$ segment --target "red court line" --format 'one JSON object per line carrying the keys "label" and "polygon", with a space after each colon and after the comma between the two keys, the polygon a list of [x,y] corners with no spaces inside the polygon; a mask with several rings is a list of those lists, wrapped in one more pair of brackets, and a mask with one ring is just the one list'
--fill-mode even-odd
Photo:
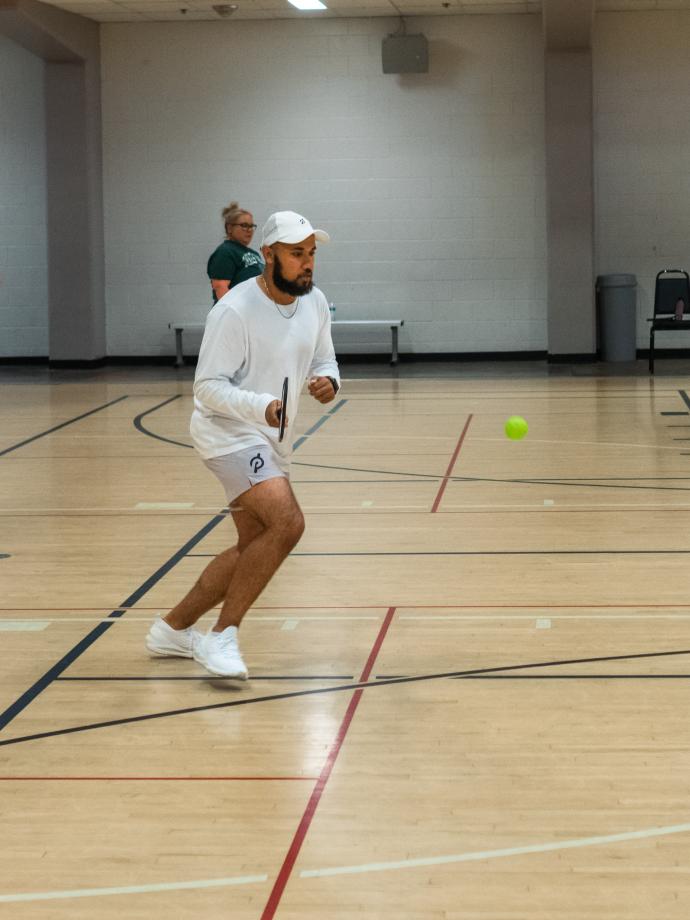
{"label": "red court line", "polygon": [[[581,604],[560,604],[548,602],[523,604],[513,603],[443,604],[435,605],[400,602],[396,604],[396,609],[562,609],[653,609],[661,608],[674,609],[690,608],[690,603],[623,603],[619,604],[603,603]],[[365,605],[341,605],[297,605],[291,606],[285,605],[275,606],[255,607],[251,610],[378,610],[389,609],[382,605],[373,604]],[[32,611],[36,612],[47,611],[61,612],[67,610],[75,611],[84,610],[91,610],[95,608],[20,608],[16,607],[6,608],[0,607],[0,613],[19,611]],[[158,610],[162,608],[127,608],[119,607],[115,609],[143,610],[147,609]],[[119,622],[133,622],[125,620],[112,620],[116,626]],[[112,605],[100,609],[113,610]]]}
{"label": "red court line", "polygon": [[468,417],[453,454],[450,462],[442,481],[431,510],[431,514],[437,511],[451,475],[473,416],[471,413]]}
{"label": "red court line", "polygon": [[[272,920],[275,914],[301,848],[344,741],[362,695],[364,689],[357,689],[353,695],[318,780],[311,795],[262,915],[260,920]],[[367,682],[395,612],[395,607],[389,608],[359,681]]]}
{"label": "red court line", "polygon": [[302,776],[0,776],[0,781],[132,781],[261,781],[314,781],[316,777]]}

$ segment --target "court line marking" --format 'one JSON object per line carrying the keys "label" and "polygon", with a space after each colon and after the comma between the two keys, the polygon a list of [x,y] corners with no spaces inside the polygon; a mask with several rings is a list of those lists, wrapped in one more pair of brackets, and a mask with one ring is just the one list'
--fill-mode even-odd
{"label": "court line marking", "polygon": [[[549,616],[548,620],[660,620],[664,619],[675,620],[684,620],[690,618],[690,614],[578,614],[554,614]],[[411,620],[428,622],[439,621],[450,621],[457,620],[461,621],[490,620],[516,620],[520,621],[527,620],[531,621],[535,619],[534,615],[479,614],[477,615],[427,615],[423,616],[407,615],[399,615],[398,620]]]}
{"label": "court line marking", "polygon": [[[336,737],[329,750],[326,761],[308,802],[261,916],[261,920],[272,920],[278,907],[298,856],[349,729],[362,696],[362,689],[357,689],[350,701],[337,733]],[[378,633],[360,677],[359,683],[367,683],[395,613],[395,607],[390,607]]]}
{"label": "court line marking", "polygon": [[[423,622],[450,621],[485,621],[497,620],[501,621],[512,620],[519,621],[536,619],[534,615],[528,615],[503,613],[499,614],[435,615],[399,615],[397,619]],[[651,614],[555,614],[550,616],[549,620],[599,620],[603,621],[614,620],[690,620],[690,613],[668,614]],[[378,616],[288,617],[249,617],[245,621],[245,626],[250,623],[284,622],[291,619],[299,621],[332,623],[381,620]],[[111,622],[106,618],[71,618],[66,617],[38,621],[46,624],[57,625],[80,622],[89,623]],[[114,620],[113,625],[150,623],[151,617],[132,618]],[[4,622],[0,615],[0,631]]]}
{"label": "court line marking", "polygon": [[137,415],[133,420],[133,424],[135,429],[148,436],[157,440],[177,446],[188,448],[193,448],[192,444],[188,444],[153,433],[143,426],[142,420],[145,416],[172,402],[181,398],[182,394],[176,394],[151,408]]}
{"label": "court line marking", "polygon": [[[681,609],[690,608],[690,603],[588,603],[584,604],[564,603],[535,603],[529,603],[453,604],[426,604],[404,603],[396,604],[396,609],[417,610],[461,610],[465,609],[476,610],[517,610],[521,609],[538,610],[568,609],[577,610],[593,609],[610,610],[616,609],[653,610],[662,608]],[[279,605],[256,605],[251,610],[386,610],[388,606],[381,604],[339,605],[292,605],[283,604]],[[108,607],[71,607],[67,608],[51,607],[21,607],[14,606],[5,608],[0,607],[0,612],[35,612],[69,610],[89,610],[112,609]],[[159,611],[161,606],[149,607],[140,606],[130,607],[121,604],[117,609],[128,610],[146,610]],[[251,617],[258,620],[282,620],[286,617]],[[217,606],[211,609],[221,609]]]}
{"label": "court line marking", "polygon": [[182,882],[161,883],[118,887],[110,887],[83,889],[0,895],[0,903],[9,903],[106,896],[125,895],[144,893],[164,892],[261,883],[268,881],[268,875],[243,876]]}
{"label": "court line marking", "polygon": [[[122,618],[112,621],[106,617],[60,617],[36,620],[24,620],[20,621],[16,619],[4,620],[0,611],[0,629],[33,631],[43,629],[49,625],[73,623],[98,623],[111,622],[115,625],[151,623],[151,616]],[[299,621],[315,621],[329,623],[359,621],[379,621],[381,616],[341,616],[305,617],[286,616],[284,617],[247,617],[246,623],[251,621],[257,623],[282,623],[295,625],[284,625],[282,629],[294,629]],[[210,622],[211,618],[206,614],[197,622]],[[42,625],[32,625],[38,622]]]}
{"label": "court line marking", "polygon": [[276,781],[280,782],[287,781],[315,781],[318,777],[302,776],[88,776],[82,775],[80,776],[0,776],[0,781],[10,781],[14,782],[31,781],[95,781],[99,782],[110,781],[194,781]]}
{"label": "court line marking", "polygon": [[4,728],[18,715],[59,676],[69,667],[95,642],[111,627],[113,622],[124,615],[127,609],[143,596],[197,543],[201,540],[222,521],[228,516],[222,512],[206,524],[125,600],[122,606],[113,610],[105,620],[95,627],[74,646],[40,678],[36,681],[16,700],[0,714],[0,731]]}
{"label": "court line marking", "polygon": [[124,395],[75,417],[68,420],[42,432],[26,439],[5,449],[0,450],[0,457],[1,457],[45,436],[96,413],[127,399],[128,395]]}
{"label": "court line marking", "polygon": [[[69,667],[102,635],[111,627],[111,622],[102,622],[83,638],[16,700],[0,714],[0,732],[65,670]],[[114,620],[123,616],[128,608],[133,606],[142,597],[199,542],[223,520],[227,518],[227,509],[225,509],[209,521],[141,585],[115,610],[110,613],[107,620]],[[342,400],[311,429],[315,430],[348,401]],[[178,398],[179,394],[154,407],[151,411]],[[115,403],[127,398],[125,395],[112,402]],[[148,413],[146,412],[137,417],[139,419]],[[298,449],[300,442],[292,448]],[[63,423],[60,427],[70,423]]]}
{"label": "court line marking", "polygon": [[431,508],[431,513],[436,513],[437,511],[447,486],[471,423],[474,415],[471,412],[468,416],[456,445],[445,474],[442,479],[438,491]]}
{"label": "court line marking", "polygon": [[[233,678],[221,677],[211,677],[207,675],[190,675],[186,676],[174,675],[132,675],[120,676],[104,675],[64,676],[56,678],[56,682],[64,682],[68,681],[81,682],[156,681],[224,681],[233,680]],[[251,675],[252,681],[306,681],[321,680],[325,681],[334,680],[354,680],[352,675]]]}
{"label": "court line marking", "polygon": [[135,505],[133,510],[187,510],[192,509],[196,506],[194,502],[139,502]]}
{"label": "court line marking", "polygon": [[690,549],[659,549],[639,550],[617,549],[581,550],[550,549],[520,550],[432,551],[357,551],[293,552],[290,557],[398,557],[423,556],[428,557],[457,556],[489,557],[504,556],[584,556],[619,555],[623,556],[648,555],[681,555],[690,553]]}
{"label": "court line marking", "polygon": [[297,450],[312,435],[332,416],[342,408],[349,401],[346,399],[340,399],[338,403],[323,415],[300,437],[293,443],[293,450]]}
{"label": "court line marking", "polygon": [[[654,652],[572,659],[567,659],[455,671],[382,679],[374,683],[366,682],[357,682],[322,688],[301,690],[255,697],[245,697],[235,700],[126,717],[13,737],[0,741],[0,747],[53,737],[64,736],[99,729],[139,723],[164,718],[227,709],[266,702],[354,690],[361,690],[407,683],[418,683],[443,679],[458,679],[479,675],[494,674],[576,664],[589,664],[603,662],[647,659],[690,655],[690,649]],[[392,606],[388,611],[397,609]]]}
{"label": "court line marking", "polygon": [[[622,674],[600,673],[532,674],[527,675],[507,674],[479,674],[461,675],[449,679],[464,680],[552,680],[561,679],[600,680],[677,679],[690,680],[690,673],[653,673],[628,673]],[[188,681],[196,682],[209,681],[209,676],[137,676],[121,677],[99,676],[57,678],[56,681],[110,682],[114,681],[133,682],[162,682]],[[316,677],[305,676],[285,677],[257,677],[252,676],[252,680],[297,682],[311,680],[353,680],[350,676]],[[405,678],[410,681],[414,681],[413,677],[402,675],[375,675],[374,679],[379,682]],[[233,678],[213,678],[214,682],[229,681]]]}
{"label": "court line marking", "polygon": [[[560,499],[557,505],[546,505],[536,499],[528,503],[495,504],[487,503],[447,503],[439,513],[448,515],[489,514],[497,515],[518,514],[580,514],[584,515],[613,513],[644,514],[686,512],[690,507],[690,502],[658,502],[650,504],[623,502],[598,503],[592,506],[587,502],[566,504]],[[205,517],[215,508],[198,505],[188,509],[159,508],[139,509],[131,507],[123,508],[66,508],[62,509],[20,508],[0,512],[0,518],[33,517],[151,517],[169,516],[184,517]],[[428,503],[412,504],[358,504],[354,499],[352,504],[332,505],[312,505],[302,502],[302,511],[308,515],[364,515],[382,517],[395,514],[424,515],[428,510]],[[342,481],[332,480],[333,484],[357,484],[359,481]],[[213,554],[188,554],[192,557],[209,556]],[[690,492],[690,488],[679,490]]]}
{"label": "court line marking", "polygon": [[[152,438],[177,446],[190,449],[193,449],[193,444],[182,442],[156,434],[144,426],[141,421],[145,416],[151,413],[175,400],[181,398],[183,394],[178,394],[161,403],[135,417],[133,421],[135,428],[143,434]],[[318,419],[305,433],[293,443],[293,450],[295,450],[300,446],[326,422],[329,418],[343,407],[347,403],[348,399],[340,399],[337,404]]]}
{"label": "court line marking", "polygon": [[[655,491],[690,491],[687,487],[625,485],[621,484],[614,484],[611,477],[598,477],[594,479],[566,478],[555,479],[543,477],[539,478],[506,478],[467,476],[448,476],[448,482],[461,482],[503,484],[515,484],[559,486],[575,488],[594,488]],[[439,480],[444,478],[438,474],[364,468],[327,464],[319,464],[295,461],[294,466],[298,465],[313,468],[394,476],[423,478],[429,480]],[[616,482],[638,482],[648,480],[672,481],[676,480],[685,481],[688,477],[634,477],[615,477]],[[658,446],[659,450],[677,451],[677,447],[666,447]],[[478,438],[475,440],[488,440]]]}
{"label": "court line marking", "polygon": [[356,874],[423,867],[493,859],[603,845],[614,843],[646,839],[690,832],[690,823],[658,827],[635,831],[514,847],[432,857],[416,858],[405,860],[333,867],[300,871],[300,878],[309,878],[348,874]]}
{"label": "court line marking", "polygon": [[6,620],[0,619],[0,631],[32,632],[45,630],[53,621],[44,619],[38,620]]}

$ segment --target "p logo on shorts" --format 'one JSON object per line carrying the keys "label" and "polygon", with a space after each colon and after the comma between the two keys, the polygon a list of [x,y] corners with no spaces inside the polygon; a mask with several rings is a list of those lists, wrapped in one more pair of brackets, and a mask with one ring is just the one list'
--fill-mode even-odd
{"label": "p logo on shorts", "polygon": [[260,453],[258,453],[253,457],[251,458],[249,462],[254,474],[256,474],[265,464],[263,459]]}

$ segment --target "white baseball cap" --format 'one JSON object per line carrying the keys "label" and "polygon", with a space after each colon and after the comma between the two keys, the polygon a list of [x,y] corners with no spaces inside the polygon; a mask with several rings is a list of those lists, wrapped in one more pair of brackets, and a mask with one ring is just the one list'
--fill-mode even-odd
{"label": "white baseball cap", "polygon": [[309,221],[302,216],[292,211],[281,211],[271,214],[263,227],[261,246],[270,246],[278,242],[292,244],[301,242],[312,235],[320,242],[330,242],[330,235],[322,229],[314,229]]}

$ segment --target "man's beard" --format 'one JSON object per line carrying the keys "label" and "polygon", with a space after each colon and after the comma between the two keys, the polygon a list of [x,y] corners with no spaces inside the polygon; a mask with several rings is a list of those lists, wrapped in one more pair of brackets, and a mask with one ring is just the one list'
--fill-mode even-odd
{"label": "man's beard", "polygon": [[301,296],[310,293],[313,287],[313,279],[310,273],[306,282],[291,281],[285,278],[282,272],[279,256],[275,253],[272,282],[275,287],[282,292],[290,296]]}

